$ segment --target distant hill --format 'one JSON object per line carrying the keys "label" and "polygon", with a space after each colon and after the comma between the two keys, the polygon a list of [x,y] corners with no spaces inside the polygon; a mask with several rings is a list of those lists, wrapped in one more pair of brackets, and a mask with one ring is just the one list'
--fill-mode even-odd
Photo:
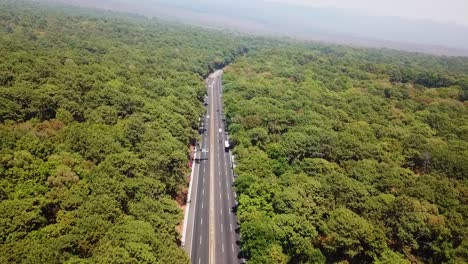
{"label": "distant hill", "polygon": [[438,23],[426,20],[412,20],[394,17],[373,17],[349,12],[344,10],[303,7],[281,4],[242,0],[229,3],[210,0],[193,1],[183,0],[142,0],[138,1],[122,0],[107,0],[103,1],[81,0],[40,0],[48,2],[59,2],[82,6],[136,13],[151,17],[155,16],[165,19],[210,27],[225,28],[257,34],[278,35],[301,39],[368,47],[382,47],[443,55],[458,56],[468,56],[468,28],[460,25]]}

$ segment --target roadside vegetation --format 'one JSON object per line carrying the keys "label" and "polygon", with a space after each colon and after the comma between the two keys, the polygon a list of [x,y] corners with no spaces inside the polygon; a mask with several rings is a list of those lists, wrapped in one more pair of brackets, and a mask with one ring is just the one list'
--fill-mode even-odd
{"label": "roadside vegetation", "polygon": [[238,218],[241,225],[242,252],[251,263],[466,263],[468,259],[468,101],[468,59],[438,57],[384,50],[366,50],[335,46],[291,44],[287,46],[265,49],[251,53],[229,66],[224,76],[224,103],[237,162],[236,188],[239,196]]}
{"label": "roadside vegetation", "polygon": [[440,57],[386,50],[360,49],[329,45],[307,44],[247,37],[181,25],[168,24],[142,17],[66,7],[52,7],[28,2],[7,0],[0,3],[0,263],[189,263],[188,257],[179,246],[179,235],[176,229],[184,217],[176,202],[185,200],[190,146],[197,137],[198,118],[204,111],[202,103],[206,91],[203,80],[210,72],[229,64],[224,76],[224,105],[237,163],[238,218],[240,223],[242,253],[250,263],[468,263],[468,59]]}
{"label": "roadside vegetation", "polygon": [[178,245],[179,237],[176,228],[183,216],[175,201],[184,199],[188,169],[189,144],[197,137],[197,118],[204,112],[201,101],[206,91],[202,80],[212,69],[221,67],[246,51],[242,38],[185,26],[168,25],[136,16],[127,16],[82,9],[49,7],[21,1],[1,1],[0,6],[0,263],[188,263],[188,256]]}

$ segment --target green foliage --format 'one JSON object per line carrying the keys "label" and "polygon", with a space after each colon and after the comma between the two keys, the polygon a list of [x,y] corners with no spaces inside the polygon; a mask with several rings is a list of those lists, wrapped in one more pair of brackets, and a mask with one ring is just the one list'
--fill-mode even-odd
{"label": "green foliage", "polygon": [[411,262],[407,260],[401,255],[392,251],[387,249],[382,254],[380,258],[376,259],[375,259],[374,263],[377,264],[410,264]]}
{"label": "green foliage", "polygon": [[224,107],[238,163],[236,184],[239,200],[238,219],[241,224],[241,245],[243,253],[251,263],[418,263],[464,263],[468,261],[468,207],[466,179],[468,172],[468,113],[466,101],[468,90],[468,60],[384,50],[360,49],[329,45],[297,43],[246,37],[179,25],[170,25],[136,16],[126,16],[83,9],[48,6],[9,0],[0,4],[0,67],[0,263],[188,263],[188,258],[178,245],[179,235],[176,228],[183,218],[175,200],[181,200],[187,182],[189,145],[197,138],[198,117],[203,113],[204,78],[213,70],[231,63],[224,76]]}
{"label": "green foliage", "polygon": [[[189,150],[188,145],[197,138],[198,117],[203,113],[202,99],[205,92],[203,79],[209,72],[230,62],[236,57],[248,51],[247,38],[185,26],[169,25],[144,18],[76,8],[56,7],[21,1],[1,1],[0,6],[0,28],[9,30],[0,32],[0,263],[188,263],[188,257],[178,245],[180,234],[176,231],[182,220],[182,213],[175,200],[182,201],[187,183]],[[255,136],[259,145],[266,143],[265,132]],[[249,45],[256,46],[253,40]]]}
{"label": "green foliage", "polygon": [[339,259],[342,258],[358,261],[367,261],[380,254],[385,247],[385,238],[383,232],[374,228],[373,226],[364,219],[349,210],[344,208],[340,208],[330,212],[329,218],[326,220],[325,231],[324,233],[326,237],[323,242],[326,251],[330,251],[330,255],[333,255]]}
{"label": "green foliage", "polygon": [[242,250],[252,263],[463,263],[468,261],[466,247],[468,232],[466,199],[468,170],[467,135],[468,111],[465,99],[468,59],[439,57],[384,50],[372,50],[310,44],[289,43],[265,48],[250,53],[230,66],[224,75],[224,103],[232,140],[235,144],[238,176],[235,183],[239,198],[238,218],[241,225]]}

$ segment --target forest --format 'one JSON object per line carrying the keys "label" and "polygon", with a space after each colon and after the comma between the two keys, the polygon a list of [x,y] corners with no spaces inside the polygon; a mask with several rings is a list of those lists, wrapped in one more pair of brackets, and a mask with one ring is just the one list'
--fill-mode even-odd
{"label": "forest", "polygon": [[285,46],[271,47],[252,52],[227,67],[224,77],[224,104],[237,163],[236,171],[238,175],[235,186],[239,196],[238,218],[240,223],[241,245],[244,256],[252,263],[468,263],[468,58],[452,58],[394,51],[352,48],[329,45],[293,43]]}
{"label": "forest", "polygon": [[180,245],[178,228],[183,218],[181,205],[186,198],[190,148],[198,138],[198,117],[204,113],[203,101],[206,91],[204,79],[213,70],[225,67],[223,97],[230,138],[237,161],[235,186],[238,196],[237,214],[240,227],[242,256],[250,263],[468,263],[468,58],[435,56],[382,49],[366,49],[250,36],[165,22],[134,15],[9,0],[0,1],[0,263],[189,263],[189,258]]}
{"label": "forest", "polygon": [[184,217],[177,203],[185,200],[188,173],[189,147],[197,137],[198,116],[203,113],[202,99],[205,93],[203,77],[214,69],[221,67],[247,51],[244,38],[212,31],[178,25],[171,25],[141,17],[65,7],[53,7],[21,1],[0,1],[0,263],[188,263],[188,256],[178,244],[180,236],[176,229]]}

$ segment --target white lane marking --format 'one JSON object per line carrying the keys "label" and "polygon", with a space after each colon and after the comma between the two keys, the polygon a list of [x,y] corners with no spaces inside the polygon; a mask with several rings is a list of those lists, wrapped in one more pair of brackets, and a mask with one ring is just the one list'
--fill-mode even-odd
{"label": "white lane marking", "polygon": [[230,194],[228,192],[228,201],[230,201]]}
{"label": "white lane marking", "polygon": [[232,252],[234,252],[234,244],[231,244]]}
{"label": "white lane marking", "polygon": [[230,224],[230,231],[232,232],[233,231],[231,222]]}
{"label": "white lane marking", "polygon": [[224,254],[224,242],[222,245],[222,251]]}
{"label": "white lane marking", "polygon": [[204,187],[202,190],[202,195],[204,195]]}
{"label": "white lane marking", "polygon": [[203,218],[201,218],[200,224],[203,225]]}
{"label": "white lane marking", "polygon": [[223,212],[221,208],[220,213],[222,216],[223,214]]}
{"label": "white lane marking", "polygon": [[200,264],[201,263],[201,259],[200,257],[198,263]]}
{"label": "white lane marking", "polygon": [[221,225],[221,231],[223,234],[223,228],[224,230],[222,222]]}
{"label": "white lane marking", "polygon": [[202,243],[202,236],[200,236],[199,244],[201,245]]}
{"label": "white lane marking", "polygon": [[220,200],[222,199],[221,194],[222,193],[219,194]]}
{"label": "white lane marking", "polygon": [[204,204],[202,200],[201,208],[203,209],[204,208]]}
{"label": "white lane marking", "polygon": [[205,183],[205,177],[203,177],[203,183]]}

